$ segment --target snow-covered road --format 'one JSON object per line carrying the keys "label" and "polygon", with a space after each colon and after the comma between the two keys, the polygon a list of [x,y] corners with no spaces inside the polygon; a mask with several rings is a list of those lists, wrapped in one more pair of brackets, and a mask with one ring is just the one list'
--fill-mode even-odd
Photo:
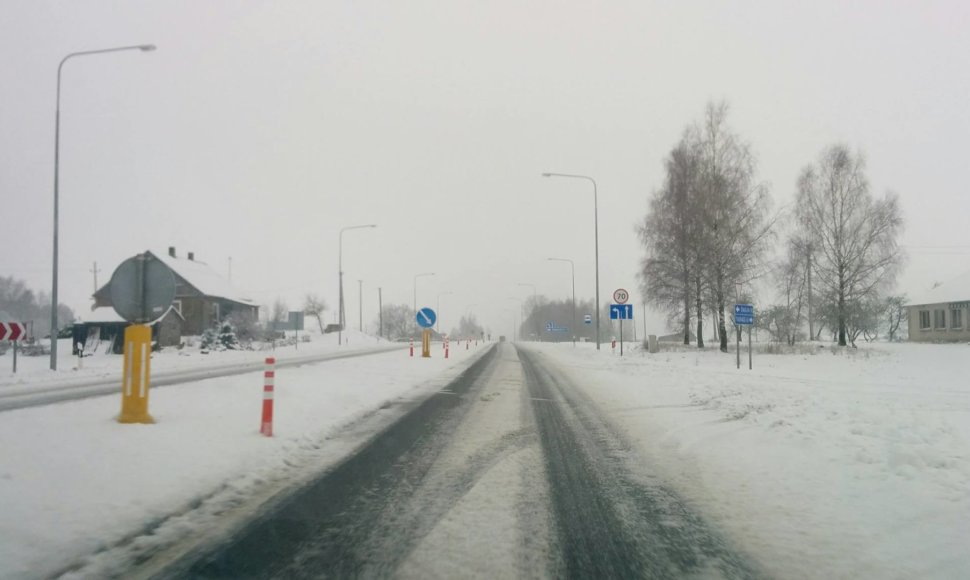
{"label": "snow-covered road", "polygon": [[321,577],[494,578],[533,577],[702,577],[747,578],[760,576],[751,565],[657,478],[645,477],[630,464],[636,454],[572,382],[548,357],[524,347],[501,344],[443,389],[432,396],[340,466],[274,506],[226,540],[212,542],[208,552],[194,552],[161,571],[161,576],[223,578],[258,577],[314,578]]}

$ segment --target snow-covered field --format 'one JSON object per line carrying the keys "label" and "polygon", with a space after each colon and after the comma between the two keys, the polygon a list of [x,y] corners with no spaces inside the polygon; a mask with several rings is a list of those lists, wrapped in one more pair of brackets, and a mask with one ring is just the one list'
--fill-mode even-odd
{"label": "snow-covered field", "polygon": [[[152,373],[156,374],[207,367],[259,361],[270,354],[281,360],[288,358],[333,352],[340,350],[359,350],[392,344],[385,340],[353,330],[343,333],[343,345],[337,345],[338,334],[321,334],[315,331],[301,333],[301,337],[308,336],[310,341],[264,350],[228,350],[202,354],[197,338],[190,341],[194,344],[179,349],[170,346],[152,354]],[[121,378],[123,356],[98,352],[80,360],[71,354],[71,339],[60,339],[58,343],[58,371],[49,370],[50,356],[17,356],[17,373],[12,373],[12,351],[8,350],[0,359],[0,393],[9,394],[15,391],[27,392],[36,389],[80,383],[101,379]]]}
{"label": "snow-covered field", "polygon": [[816,354],[755,356],[753,371],[735,368],[735,357],[713,351],[664,351],[651,355],[635,349],[623,358],[611,355],[607,344],[600,354],[591,346],[537,345],[570,372],[592,397],[630,436],[646,471],[659,470],[684,496],[762,562],[772,576],[788,578],[970,578],[970,345],[879,344],[833,353],[833,348],[818,349]]}
{"label": "snow-covered field", "polygon": [[172,386],[152,392],[150,405],[155,425],[119,425],[115,420],[120,403],[116,395],[0,413],[0,578],[47,577],[67,570],[84,558],[84,567],[75,571],[80,577],[95,577],[118,572],[137,554],[217,523],[224,512],[327,467],[348,452],[358,437],[333,437],[367,417],[369,430],[392,417],[395,410],[383,410],[389,401],[422,398],[455,375],[486,348],[482,345],[466,350],[453,344],[449,360],[437,349],[432,359],[410,358],[406,350],[276,370],[275,437],[266,439],[258,434],[263,389],[261,372]]}

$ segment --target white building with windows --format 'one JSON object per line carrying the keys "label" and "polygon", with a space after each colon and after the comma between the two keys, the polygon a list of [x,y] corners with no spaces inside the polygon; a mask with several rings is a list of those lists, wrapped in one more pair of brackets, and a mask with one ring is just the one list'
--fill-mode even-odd
{"label": "white building with windows", "polygon": [[908,305],[909,339],[915,342],[947,342],[970,341],[970,279],[970,271],[958,277],[935,287]]}

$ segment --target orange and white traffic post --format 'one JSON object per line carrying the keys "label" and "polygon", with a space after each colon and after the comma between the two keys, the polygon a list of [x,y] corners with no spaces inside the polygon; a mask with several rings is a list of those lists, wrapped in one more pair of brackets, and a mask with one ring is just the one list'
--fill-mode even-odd
{"label": "orange and white traffic post", "polygon": [[262,415],[260,433],[265,436],[272,437],[273,431],[273,408],[275,377],[275,357],[267,357],[265,360],[264,383]]}
{"label": "orange and white traffic post", "polygon": [[414,341],[412,337],[409,341],[409,347],[410,357],[414,358]]}
{"label": "orange and white traffic post", "polygon": [[449,358],[449,339],[445,337],[444,344],[444,350],[445,350],[444,354],[444,358],[447,359]]}

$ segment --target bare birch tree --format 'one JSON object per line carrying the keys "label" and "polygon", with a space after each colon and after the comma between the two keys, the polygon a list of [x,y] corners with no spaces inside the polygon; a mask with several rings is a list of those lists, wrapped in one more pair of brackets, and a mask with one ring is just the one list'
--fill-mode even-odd
{"label": "bare birch tree", "polygon": [[717,313],[720,350],[726,352],[728,343],[725,308],[736,282],[748,283],[764,274],[766,269],[765,257],[776,218],[768,215],[770,200],[766,185],[756,181],[756,160],[748,145],[727,126],[727,103],[708,103],[703,122],[695,131],[700,140],[699,149],[701,153],[699,195],[695,198],[699,232],[699,266],[705,280],[712,305]]}
{"label": "bare birch tree", "polygon": [[813,274],[824,295],[835,304],[827,305],[832,313],[839,346],[846,346],[849,319],[857,320],[856,314],[867,310],[864,306],[893,284],[904,257],[897,242],[904,226],[897,196],[890,193],[878,201],[872,197],[864,171],[865,163],[861,154],[853,155],[844,145],[834,145],[824,150],[816,163],[806,167],[799,176],[796,211],[810,238],[813,248]]}

